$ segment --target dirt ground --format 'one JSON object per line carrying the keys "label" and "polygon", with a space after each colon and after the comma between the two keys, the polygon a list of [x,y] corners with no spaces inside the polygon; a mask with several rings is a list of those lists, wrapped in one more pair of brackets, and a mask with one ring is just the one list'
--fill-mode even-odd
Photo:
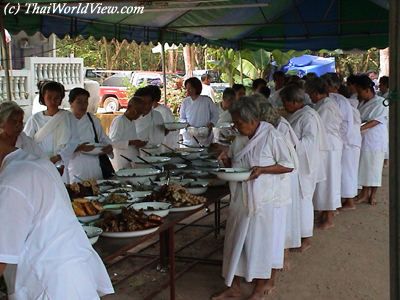
{"label": "dirt ground", "polygon": [[[375,208],[365,204],[359,205],[355,211],[341,213],[336,217],[335,228],[325,231],[315,231],[311,249],[302,254],[295,253],[290,255],[291,270],[279,274],[275,292],[265,299],[293,300],[305,300],[314,299],[335,300],[339,299],[344,300],[362,299],[381,300],[389,299],[389,232],[388,191],[388,169],[384,170],[384,187],[379,191],[378,204]],[[176,300],[199,300],[208,299],[213,294],[224,288],[220,265],[197,264],[176,281]],[[168,273],[155,272],[155,264],[139,275],[128,279],[116,286],[116,294],[105,298],[106,300],[143,299],[149,294],[151,290],[160,286],[161,282],[168,278]],[[213,234],[209,234],[199,242],[179,253],[180,255],[201,257],[220,247],[214,255],[208,258],[222,259],[222,252],[223,236],[215,240]],[[191,227],[183,230],[176,237],[176,250],[188,240],[207,232],[207,228]],[[115,266],[110,272],[114,279],[124,274],[142,260],[136,258]],[[169,300],[169,290],[166,289],[152,298],[158,300]],[[251,284],[243,284],[243,300],[251,293]],[[177,272],[188,266],[188,263],[178,262],[177,267]],[[204,220],[203,224],[212,224],[213,219],[211,215]],[[157,254],[157,247],[153,247],[143,252]]]}

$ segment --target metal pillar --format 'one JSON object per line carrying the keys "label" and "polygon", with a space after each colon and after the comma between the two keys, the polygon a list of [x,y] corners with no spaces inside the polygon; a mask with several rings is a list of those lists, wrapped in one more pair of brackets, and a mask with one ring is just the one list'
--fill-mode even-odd
{"label": "metal pillar", "polygon": [[400,106],[399,102],[400,74],[400,59],[399,55],[400,47],[400,2],[397,0],[390,0],[389,5],[389,35],[390,67],[389,66],[391,98],[389,112],[389,130],[390,152],[389,187],[389,194],[390,206],[389,206],[390,220],[390,300],[396,300],[400,299],[400,245],[399,241],[400,235],[400,174],[400,161],[398,156],[400,148],[399,129],[400,131]]}
{"label": "metal pillar", "polygon": [[166,64],[165,51],[165,47],[163,35],[164,35],[163,31],[161,31],[161,42],[160,40],[161,48],[161,57],[162,63],[163,81],[164,99],[164,104],[167,104],[167,87],[166,68]]}

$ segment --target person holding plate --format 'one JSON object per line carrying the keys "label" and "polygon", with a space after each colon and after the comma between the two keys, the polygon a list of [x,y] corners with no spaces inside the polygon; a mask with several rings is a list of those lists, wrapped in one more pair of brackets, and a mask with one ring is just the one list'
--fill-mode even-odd
{"label": "person holding plate", "polygon": [[280,208],[284,205],[291,196],[290,180],[286,180],[295,166],[288,146],[285,142],[283,136],[270,124],[260,120],[259,106],[254,96],[241,98],[233,104],[230,110],[234,124],[241,135],[236,138],[230,148],[229,152],[221,154],[219,158],[228,167],[244,168],[253,170],[248,181],[240,182],[230,182],[231,199],[225,235],[222,274],[225,279],[225,284],[230,288],[210,298],[214,300],[230,299],[241,296],[240,282],[242,278],[255,284],[252,294],[248,299],[261,299],[274,288],[275,268],[283,268],[283,260],[286,217]]}
{"label": "person holding plate", "polygon": [[113,148],[111,144],[111,141],[102,128],[99,119],[93,115],[87,112],[88,102],[90,95],[88,91],[82,88],[73,88],[69,94],[69,102],[71,106],[71,110],[76,120],[78,132],[80,140],[80,146],[76,149],[68,166],[69,177],[71,182],[77,182],[91,178],[100,179],[104,178],[98,155],[92,155],[90,153],[99,149],[93,145],[95,144],[101,145],[100,151],[96,151],[100,154],[113,155]]}
{"label": "person holding plate", "polygon": [[74,116],[68,111],[58,108],[61,104],[62,100],[65,96],[65,90],[63,85],[54,81],[46,81],[40,86],[39,93],[39,102],[48,108],[44,111],[38,112],[30,117],[27,122],[24,129],[25,134],[33,139],[39,146],[52,162],[59,166],[64,166],[63,179],[65,183],[69,183],[69,178],[67,170],[69,162],[79,144],[79,137]]}

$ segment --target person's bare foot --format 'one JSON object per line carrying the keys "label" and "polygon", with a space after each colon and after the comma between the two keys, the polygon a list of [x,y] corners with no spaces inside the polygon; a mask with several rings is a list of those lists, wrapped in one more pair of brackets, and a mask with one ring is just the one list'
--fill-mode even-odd
{"label": "person's bare foot", "polygon": [[311,248],[311,243],[310,238],[302,238],[302,240],[301,247],[297,248],[293,248],[289,250],[292,252],[296,252],[301,253],[307,252],[306,251]]}
{"label": "person's bare foot", "polygon": [[338,209],[341,211],[355,210],[356,208],[355,203],[354,205],[354,201],[353,199],[349,199],[347,200],[342,203],[342,207]]}
{"label": "person's bare foot", "polygon": [[317,229],[324,230],[326,230],[334,227],[334,224],[335,223],[326,221],[322,223],[317,226]]}
{"label": "person's bare foot", "polygon": [[253,292],[252,295],[246,300],[265,300],[266,298],[266,296],[270,295],[275,289],[275,287],[269,287],[263,292]]}
{"label": "person's bare foot", "polygon": [[241,296],[241,292],[239,288],[231,286],[233,287],[230,287],[221,292],[214,295],[209,299],[214,300],[218,300],[233,299],[240,298]]}
{"label": "person's bare foot", "polygon": [[369,200],[369,204],[373,206],[376,206],[377,204],[377,200],[374,198],[370,198]]}

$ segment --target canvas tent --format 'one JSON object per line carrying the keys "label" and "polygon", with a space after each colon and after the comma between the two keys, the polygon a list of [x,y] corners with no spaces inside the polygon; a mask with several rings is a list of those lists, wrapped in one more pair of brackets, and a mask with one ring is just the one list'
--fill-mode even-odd
{"label": "canvas tent", "polygon": [[[235,48],[297,50],[309,49],[316,50],[323,48],[330,49],[367,49],[372,47],[385,48],[388,44],[388,0],[246,0],[213,0],[209,1],[199,0],[176,0],[174,1],[142,1],[150,3],[144,7],[144,13],[128,15],[124,14],[59,14],[25,15],[24,10],[34,10],[23,5],[17,15],[5,15],[5,27],[14,34],[24,29],[29,35],[39,31],[46,36],[54,33],[61,37],[66,35],[101,38],[105,38],[150,43],[154,43],[166,41],[170,43],[200,43]],[[112,5],[121,8],[138,4],[134,2],[74,0],[56,1],[82,6],[89,1],[94,9],[98,5]],[[23,3],[37,3],[44,6],[50,4],[51,0],[36,0]],[[9,3],[20,4],[20,0],[10,0]]]}

